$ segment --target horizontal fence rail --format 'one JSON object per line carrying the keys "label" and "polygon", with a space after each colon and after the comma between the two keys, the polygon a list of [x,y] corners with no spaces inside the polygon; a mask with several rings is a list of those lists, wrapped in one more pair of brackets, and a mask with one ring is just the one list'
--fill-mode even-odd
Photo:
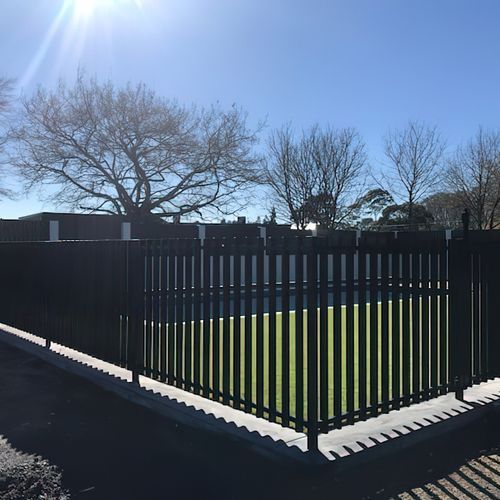
{"label": "horizontal fence rail", "polygon": [[369,233],[341,232],[322,237],[297,237],[178,239],[119,241],[0,243],[0,321],[88,354],[158,380],[308,434],[309,450],[316,449],[318,434],[452,391],[461,392],[464,388],[500,374],[499,343],[500,265],[496,256],[500,242],[496,232],[455,236],[446,240],[444,232],[414,233]]}

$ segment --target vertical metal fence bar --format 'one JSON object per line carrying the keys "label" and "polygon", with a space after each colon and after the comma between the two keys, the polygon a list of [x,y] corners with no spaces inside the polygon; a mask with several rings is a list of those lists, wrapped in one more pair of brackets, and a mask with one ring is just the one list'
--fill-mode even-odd
{"label": "vertical metal fence bar", "polygon": [[[56,293],[58,282],[58,277],[53,278],[55,270],[54,261],[61,261],[60,254],[61,246],[56,246],[52,243],[51,246],[47,246],[49,258],[47,260],[47,277],[50,281],[47,287],[47,298],[48,312],[47,325],[49,329],[49,345],[51,345],[52,340],[60,342],[59,333],[56,329],[54,314],[56,310],[57,303],[54,299]],[[87,273],[88,281],[83,281],[79,288],[82,298],[82,315],[85,319],[85,326],[91,326],[94,318],[95,303],[96,297],[89,292],[90,285],[95,279],[96,266],[91,265],[94,254],[92,243],[82,243],[81,250],[85,249],[85,257],[81,258],[86,265],[82,266]],[[88,342],[93,342],[98,334],[95,328],[91,328],[89,335]],[[82,277],[82,272],[80,269],[77,273],[78,278]],[[97,356],[100,353],[96,352]]]}
{"label": "vertical metal fence bar", "polygon": [[318,240],[318,245],[320,249],[319,275],[320,279],[320,339],[319,359],[320,367],[320,415],[319,419],[322,424],[322,429],[325,433],[328,427],[329,407],[329,383],[328,379],[329,371],[329,365],[328,316],[328,299],[329,295],[328,284],[329,277],[328,258],[328,251],[326,246],[324,240]]}
{"label": "vertical metal fence bar", "polygon": [[370,290],[370,359],[370,408],[371,416],[376,416],[378,413],[379,389],[379,361],[378,357],[379,353],[379,330],[378,326],[379,310],[378,301],[379,297],[378,290],[378,251],[372,249],[369,260],[370,270],[370,280],[369,284]]}
{"label": "vertical metal fence bar", "polygon": [[118,246],[119,248],[119,276],[120,298],[120,319],[121,323],[120,334],[121,339],[120,354],[120,366],[124,368],[126,367],[127,338],[128,320],[126,312],[127,310],[127,259],[127,242],[120,242]]}
{"label": "vertical metal fence bar", "polygon": [[152,332],[153,336],[152,343],[152,375],[156,380],[159,376],[160,370],[160,364],[159,360],[160,352],[160,332],[161,328],[160,313],[160,266],[159,243],[157,240],[152,243],[152,277],[153,293],[152,316]]}
{"label": "vertical metal fence bar", "polygon": [[500,302],[500,286],[497,285],[500,283],[500,262],[498,258],[498,251],[496,243],[495,245],[488,245],[488,249],[486,253],[488,259],[487,294],[486,298],[487,302],[487,319],[488,329],[486,333],[487,337],[486,343],[488,348],[487,359],[487,377],[491,378],[500,376],[500,309],[498,305]]}
{"label": "vertical metal fence bar", "polygon": [[401,339],[400,316],[400,277],[401,265],[399,249],[399,245],[395,244],[391,256],[391,287],[390,291],[391,297],[391,339],[392,349],[391,353],[392,367],[392,396],[394,409],[400,409],[401,389],[401,379],[400,375],[401,369]]}
{"label": "vertical metal fence bar", "polygon": [[264,386],[265,382],[264,377],[264,321],[263,317],[264,313],[264,242],[263,238],[258,238],[257,248],[256,271],[256,357],[256,390],[257,416],[262,417],[264,413]]}
{"label": "vertical metal fence bar", "polygon": [[402,318],[403,332],[402,341],[403,355],[402,359],[403,379],[403,402],[406,406],[410,403],[411,381],[411,327],[410,304],[410,268],[411,256],[409,252],[409,248],[407,242],[405,242],[405,249],[402,255],[402,275],[403,279],[402,308]]}
{"label": "vertical metal fence bar", "polygon": [[160,295],[161,313],[160,344],[160,379],[163,383],[167,381],[167,373],[168,337],[168,287],[168,251],[166,242],[163,239],[160,244],[161,274],[161,293]]}
{"label": "vertical metal fence bar", "polygon": [[167,248],[168,254],[168,333],[168,337],[167,341],[168,345],[168,358],[167,367],[168,375],[167,379],[169,384],[174,385],[176,380],[175,377],[175,365],[176,353],[175,332],[176,316],[175,318],[176,308],[176,296],[175,298],[176,290],[176,254],[173,241],[169,240]]}
{"label": "vertical metal fence bar", "polygon": [[488,320],[489,316],[488,305],[489,307],[488,265],[488,261],[490,261],[489,246],[484,245],[480,257],[480,305],[481,309],[480,314],[481,329],[480,350],[480,381],[487,381],[489,376],[488,357],[489,346],[488,345],[488,341],[490,325]]}
{"label": "vertical metal fence bar", "polygon": [[411,319],[412,341],[412,401],[415,403],[420,401],[420,377],[421,373],[420,368],[421,359],[420,310],[420,288],[421,284],[420,277],[420,253],[414,246],[411,256],[412,260],[411,275],[411,306],[412,310]]}
{"label": "vertical metal fence bar", "polygon": [[220,349],[220,275],[221,269],[220,264],[222,239],[213,240],[213,250],[212,254],[213,262],[213,306],[212,329],[212,359],[213,373],[212,377],[213,383],[214,399],[218,401],[220,397],[220,358],[221,356]]}
{"label": "vertical metal fence bar", "polygon": [[115,326],[116,335],[115,342],[115,363],[119,366],[123,367],[124,363],[123,348],[123,341],[124,337],[123,332],[123,322],[125,307],[124,280],[124,272],[125,270],[123,258],[124,255],[123,250],[125,246],[124,242],[116,241],[112,243],[113,255],[112,259],[113,267],[113,273],[110,285],[110,293],[115,294],[114,307],[112,315]]}
{"label": "vertical metal fence bar", "polygon": [[479,286],[480,284],[479,273],[479,253],[475,251],[471,253],[472,261],[472,340],[472,367],[471,374],[474,382],[480,382],[480,371],[479,367],[480,355],[480,300]]}
{"label": "vertical metal fence bar", "polygon": [[343,346],[342,339],[342,284],[341,261],[341,255],[336,247],[333,250],[333,406],[334,426],[340,428],[341,424],[343,392],[342,355]]}
{"label": "vertical metal fence bar", "polygon": [[223,243],[223,329],[223,339],[222,372],[223,404],[229,404],[230,398],[230,381],[231,359],[230,347],[231,343],[230,335],[231,329],[231,299],[230,295],[231,289],[231,258],[230,245],[227,239]]}
{"label": "vertical metal fence bar", "polygon": [[146,323],[145,336],[145,368],[147,376],[151,376],[152,348],[152,272],[152,244],[150,240],[147,240],[145,244],[146,248],[146,266],[145,270],[146,274],[145,282],[146,290],[146,310],[145,319]]}
{"label": "vertical metal fence bar", "polygon": [[448,369],[448,358],[449,354],[448,335],[449,318],[448,275],[448,262],[449,252],[446,242],[439,252],[439,376],[440,394],[445,394],[447,391],[449,378]]}
{"label": "vertical metal fence bar", "polygon": [[421,374],[422,386],[422,399],[426,400],[429,398],[430,378],[430,336],[429,325],[430,321],[429,312],[429,284],[430,280],[429,271],[429,261],[430,255],[427,248],[421,253],[421,340],[421,364],[422,370]]}
{"label": "vertical metal fence bar", "polygon": [[176,325],[175,329],[176,335],[175,349],[176,353],[175,368],[175,376],[176,386],[180,388],[184,387],[183,353],[184,343],[184,258],[182,240],[174,240],[176,249],[176,291],[175,295],[176,299]]}
{"label": "vertical metal fence bar", "polygon": [[210,369],[211,323],[211,304],[212,300],[211,293],[211,258],[209,250],[209,244],[210,240],[206,239],[204,242],[204,246],[202,251],[203,255],[203,339],[203,364],[202,368],[203,386],[202,388],[203,396],[207,398],[211,396]]}
{"label": "vertical metal fence bar", "polygon": [[350,424],[354,423],[355,397],[355,352],[354,297],[354,249],[348,248],[345,253],[346,267],[346,271],[345,275],[346,279],[345,285],[346,291],[346,302],[345,306],[346,312],[346,400],[347,422]]}
{"label": "vertical metal fence bar", "polygon": [[389,412],[389,396],[390,374],[390,370],[394,366],[390,363],[389,352],[389,254],[384,244],[384,248],[381,252],[380,257],[381,261],[380,286],[381,312],[381,344],[380,342],[381,354],[380,358],[381,366],[381,392],[382,412]]}
{"label": "vertical metal fence bar", "polygon": [[268,239],[267,250],[269,266],[269,282],[268,315],[269,321],[268,325],[269,335],[269,347],[268,362],[269,370],[268,385],[269,407],[269,420],[273,422],[276,421],[276,400],[277,394],[276,390],[277,384],[277,349],[276,326],[277,309],[276,290],[276,253],[274,248],[270,248],[272,242]]}
{"label": "vertical metal fence bar", "polygon": [[[86,330],[87,322],[90,324],[93,312],[94,301],[96,300],[95,295],[89,294],[88,285],[96,279],[96,266],[92,266],[92,262],[95,257],[95,247],[93,243],[89,242],[85,242],[78,246],[82,254],[81,264],[74,272],[74,277],[81,282],[78,287],[78,298],[79,300],[78,311],[84,319],[85,325],[77,324],[74,325],[75,332],[70,334],[69,342],[71,342],[71,337],[80,338],[82,330]],[[96,328],[91,328],[83,343],[83,348],[87,349],[89,345],[95,344],[99,337],[99,333]],[[49,297],[53,297],[57,286],[58,279],[53,279],[52,275],[55,271],[52,261],[48,266],[49,270],[48,279],[50,280],[49,291]],[[60,253],[64,245],[51,246],[50,254],[61,262]],[[64,269],[64,275],[70,270]],[[82,279],[85,276],[87,280]]]}
{"label": "vertical metal fence bar", "polygon": [[[91,284],[98,281],[100,286],[92,293],[92,286],[89,285],[88,296],[92,295],[90,312],[89,318],[91,324],[94,324],[93,335],[86,339],[83,333],[83,329],[79,329],[75,334],[70,331],[69,340],[76,348],[88,353],[93,350],[100,357],[104,357],[107,340],[103,335],[103,331],[102,322],[98,319],[102,317],[101,307],[102,301],[102,263],[103,257],[102,255],[93,267],[93,278]],[[54,288],[57,319],[57,326],[56,330],[60,334],[65,331],[64,318],[64,310],[66,306],[66,297],[61,295],[61,290],[67,290],[67,282],[69,274],[69,261],[67,253],[67,243],[63,241],[63,244],[56,246],[57,259],[59,271],[64,270],[58,277]],[[96,242],[90,242],[87,250],[91,256],[91,262],[97,260],[97,247]],[[58,341],[62,343],[62,335],[58,335]]]}
{"label": "vertical metal fence bar", "polygon": [[430,376],[431,396],[435,398],[438,394],[438,384],[439,362],[438,351],[439,347],[438,340],[439,325],[438,320],[438,287],[439,283],[438,268],[438,246],[434,244],[430,256],[431,261],[430,268],[430,279],[431,295],[430,314],[431,318],[430,335],[430,347],[431,351],[430,368]]}
{"label": "vertical metal fence bar", "polygon": [[233,334],[233,392],[234,404],[237,409],[241,409],[241,286],[242,282],[241,273],[241,249],[233,243],[234,247],[234,297]]}
{"label": "vertical metal fence bar", "polygon": [[144,367],[143,349],[144,343],[144,333],[145,281],[145,256],[140,242],[128,242],[128,314],[129,320],[128,341],[127,366],[133,373],[133,380],[136,384],[139,380],[139,374],[143,373]]}
{"label": "vertical metal fence bar", "polygon": [[366,267],[367,257],[364,242],[358,248],[358,326],[358,363],[359,379],[358,383],[360,419],[363,420],[367,417],[367,333],[366,296],[366,277],[367,279]]}
{"label": "vertical metal fence bar", "polygon": [[281,240],[282,252],[282,294],[281,298],[282,304],[282,321],[281,328],[282,350],[282,382],[281,386],[282,406],[281,412],[282,414],[282,425],[288,426],[290,422],[290,313],[290,260],[288,240]]}
{"label": "vertical metal fence bar", "polygon": [[253,374],[252,360],[253,336],[253,320],[252,316],[253,312],[252,308],[253,302],[252,276],[253,272],[253,251],[248,241],[245,250],[245,335],[244,358],[244,384],[245,406],[245,411],[250,412],[252,408],[253,397],[252,396]]}
{"label": "vertical metal fence bar", "polygon": [[193,243],[194,269],[194,297],[193,310],[194,332],[193,375],[194,387],[194,391],[196,394],[200,394],[202,385],[201,380],[202,355],[201,342],[201,299],[202,277],[202,272],[201,243],[200,239],[195,239]]}
{"label": "vertical metal fence bar", "polygon": [[190,241],[183,240],[183,244],[185,255],[185,296],[184,315],[184,335],[185,339],[184,362],[184,387],[186,390],[193,391],[192,361],[193,349],[193,327],[192,323],[193,301],[193,292],[192,288],[193,284],[193,260],[192,245]]}
{"label": "vertical metal fence bar", "polygon": [[[116,313],[116,303],[120,296],[116,291],[116,277],[114,272],[117,261],[114,257],[113,247],[114,241],[106,241],[107,257],[104,263],[103,284],[103,327],[105,331],[105,336],[108,340],[106,359],[113,364],[117,364],[116,347],[117,349],[117,318],[120,317]],[[69,326],[73,331],[72,318],[74,311],[74,307],[71,303],[67,308],[68,313],[67,320]],[[70,282],[68,288],[74,290],[76,282],[70,274]],[[68,303],[73,301],[68,297]]]}
{"label": "vertical metal fence bar", "polygon": [[318,448],[318,339],[317,316],[317,254],[316,239],[308,239],[307,254],[307,439],[308,451],[316,451]]}
{"label": "vertical metal fence bar", "polygon": [[295,241],[296,245],[295,262],[295,406],[296,428],[299,432],[303,430],[304,426],[304,343],[303,320],[303,311],[304,307],[303,294],[303,257],[302,240],[298,237]]}

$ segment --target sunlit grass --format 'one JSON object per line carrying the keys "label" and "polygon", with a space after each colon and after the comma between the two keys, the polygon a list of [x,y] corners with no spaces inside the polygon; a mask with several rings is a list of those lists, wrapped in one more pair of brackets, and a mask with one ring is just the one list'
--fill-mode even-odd
{"label": "sunlit grass", "polygon": [[[361,387],[365,386],[368,406],[370,405],[370,346],[371,342],[370,321],[370,304],[366,304],[366,354],[360,353],[359,306],[354,304],[353,319],[353,336],[354,350],[351,357],[354,373],[354,381],[351,388],[347,384],[347,309],[343,305],[340,310],[341,318],[339,331],[334,331],[334,308],[328,308],[327,322],[328,326],[327,345],[327,356],[320,356],[319,328],[320,320],[318,309],[318,358],[327,363],[328,381],[328,416],[334,417],[334,374],[335,370],[334,347],[334,335],[340,335],[341,352],[340,356],[341,366],[340,396],[342,414],[347,412],[347,392],[351,389],[354,399],[354,412],[360,408],[359,392]],[[308,317],[307,310],[303,310],[303,345],[301,350],[296,341],[296,311],[289,312],[289,382],[288,397],[290,404],[290,416],[297,416],[297,392],[296,380],[298,361],[302,356],[303,370],[303,418],[307,417],[307,325]],[[412,340],[412,303],[409,301],[409,332],[407,357],[403,358],[403,325],[402,300],[398,302],[400,323],[396,328],[392,323],[393,304],[390,300],[387,305],[387,329],[388,341],[386,375],[388,379],[388,394],[392,395],[393,364],[394,355],[392,347],[394,336],[399,335],[399,378],[401,391],[403,386],[403,363],[407,363],[409,374],[408,382],[412,387],[412,359],[413,355]],[[246,339],[245,318],[240,317],[240,399],[246,399],[257,405],[257,319],[254,314],[251,319],[251,327],[248,333],[251,337],[251,355],[246,357],[245,352]],[[282,364],[283,328],[283,313],[276,312],[276,396],[275,407],[278,414],[283,411],[283,392],[282,381],[284,372]],[[269,408],[270,404],[270,351],[270,316],[266,313],[263,317],[263,351],[264,355],[263,396],[264,407]],[[203,374],[203,359],[209,359],[209,373],[210,389],[214,391],[214,322],[210,320],[209,353],[203,353],[204,340],[203,321],[200,325],[200,358],[199,373]],[[382,398],[382,303],[377,303],[378,328],[375,333],[378,350],[378,368],[377,383],[378,401]],[[234,318],[229,318],[229,392],[232,400],[235,394],[234,363],[234,343],[235,339]],[[219,321],[219,367],[218,390],[223,393],[224,359],[224,321],[221,317]],[[193,352],[194,340],[194,323],[191,323],[190,333],[184,324],[182,344],[185,350],[187,332],[191,337],[191,371],[188,375],[182,367],[182,378],[193,380],[194,367],[195,361]],[[246,358],[250,359],[252,384],[250,393],[245,393]],[[363,381],[360,377],[359,362],[365,355],[366,363],[366,377]],[[431,351],[431,325],[429,325],[429,354]],[[422,353],[422,336],[419,330],[419,344]],[[419,310],[423,306],[421,298]],[[434,334],[438,336],[442,333],[438,331]],[[183,349],[183,360],[186,354]],[[439,297],[437,300],[439,313]],[[318,365],[318,381],[320,367]]]}

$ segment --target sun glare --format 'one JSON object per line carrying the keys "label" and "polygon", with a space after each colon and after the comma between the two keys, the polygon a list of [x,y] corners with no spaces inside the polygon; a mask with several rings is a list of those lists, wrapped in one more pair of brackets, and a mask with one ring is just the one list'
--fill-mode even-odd
{"label": "sun glare", "polygon": [[131,6],[141,7],[142,0],[68,0],[72,7],[73,15],[76,20],[81,20],[85,21],[92,17],[95,14],[102,12],[109,12],[114,9],[123,8],[133,5]]}
{"label": "sun glare", "polygon": [[74,16],[78,19],[86,19],[90,17],[93,13],[98,3],[98,0],[73,0],[73,9]]}
{"label": "sun glare", "polygon": [[[63,39],[59,46],[59,57],[63,58],[71,49],[73,57],[78,58],[85,44],[88,30],[98,25],[111,26],[117,21],[135,14],[138,9],[144,8],[153,0],[61,0],[61,7],[32,58],[20,80],[22,88],[29,84],[50,51],[53,47],[54,41],[62,34]],[[107,31],[111,33],[111,28]]]}

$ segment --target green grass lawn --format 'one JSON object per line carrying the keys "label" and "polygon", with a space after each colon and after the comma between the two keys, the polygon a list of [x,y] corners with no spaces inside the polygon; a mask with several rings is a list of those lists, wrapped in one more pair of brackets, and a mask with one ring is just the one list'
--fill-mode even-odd
{"label": "green grass lawn", "polygon": [[[341,403],[342,413],[347,411],[347,324],[347,309],[342,305],[341,312],[340,331],[334,331],[334,311],[331,306],[328,310],[328,354],[327,358],[328,376],[328,415],[333,418],[334,396],[334,335],[341,335]],[[290,412],[291,416],[296,416],[296,373],[298,355],[303,357],[303,396],[304,418],[307,412],[307,312],[304,309],[303,316],[304,347],[299,351],[296,347],[296,311],[289,312],[289,378],[290,382],[289,389]],[[359,389],[362,383],[366,385],[367,403],[370,404],[370,336],[370,304],[366,304],[366,366],[366,380],[360,380],[359,367],[359,306],[354,304],[354,410],[359,409]],[[256,318],[254,314],[250,333],[252,343],[251,356],[252,390],[250,395],[245,393],[245,317],[240,318],[240,393],[242,398],[245,396],[253,402],[257,403],[257,337]],[[276,315],[276,410],[281,413],[283,400],[282,385],[283,370],[282,357],[283,315],[280,311]],[[400,335],[400,369],[399,378],[402,382],[403,349],[402,334],[402,300],[398,303],[401,318],[399,328],[392,328],[392,311],[393,303],[388,301],[388,325],[389,347],[387,368],[389,381],[389,394],[392,394],[392,343],[393,335]],[[264,359],[264,405],[269,408],[269,320],[269,315],[265,314],[263,327]],[[381,399],[382,360],[381,343],[382,327],[382,305],[378,303],[378,330],[373,334],[377,335],[378,355],[378,398]],[[230,318],[229,329],[230,360],[229,358],[230,393],[234,395],[234,319]],[[224,328],[223,319],[219,320],[219,390],[223,390],[223,362]],[[210,350],[209,355],[210,363],[209,367],[211,386],[213,390],[213,363],[214,359],[213,340],[213,322],[211,319]],[[410,324],[410,350],[407,363],[410,363],[410,384],[412,384],[411,375],[411,337],[412,333]],[[201,325],[201,342],[203,359],[203,325]],[[201,360],[200,373],[203,373],[203,362]],[[318,337],[319,335],[319,309],[318,311]],[[192,367],[195,361],[192,355],[191,360]],[[422,307],[419,313],[422,321]],[[410,318],[412,314],[410,301]],[[194,329],[192,324],[191,335]]]}
{"label": "green grass lawn", "polygon": [[[308,312],[303,310],[303,347],[302,352],[298,352],[296,346],[296,314],[294,310],[289,313],[289,339],[290,353],[289,376],[290,386],[289,390],[290,414],[296,416],[296,380],[297,360],[298,356],[302,356],[303,372],[303,399],[304,415],[307,415],[307,328]],[[283,313],[277,312],[276,317],[276,410],[281,413],[283,400],[282,385],[283,370],[282,361],[282,325]],[[328,355],[327,359],[328,369],[328,387],[329,415],[333,416],[334,392],[334,362],[333,345],[334,333],[333,329],[334,321],[334,312],[332,306],[328,310]],[[347,356],[346,343],[347,339],[346,316],[346,308],[342,307],[341,329],[340,333],[342,350],[341,356],[342,390],[342,412],[347,409],[346,395],[347,391],[346,377],[347,365]],[[264,320],[264,405],[269,408],[269,317],[266,313]],[[354,385],[355,403],[356,408],[359,407],[359,372],[358,368],[359,352],[358,306],[355,306],[354,323],[354,369],[355,381]],[[252,327],[252,355],[252,371],[253,375],[252,394],[252,401],[256,402],[257,385],[256,380],[257,361],[256,318],[253,316]],[[240,385],[244,388],[244,321],[242,320],[241,329],[243,346],[241,354],[241,372]],[[369,384],[369,352],[367,352],[367,363],[368,377],[367,384]],[[231,353],[233,346],[233,330],[231,326]],[[369,325],[367,325],[367,344],[369,347]],[[367,304],[367,318],[371,307]],[[319,356],[319,339],[318,341],[318,358]],[[381,353],[379,353],[379,362],[381,359]],[[318,312],[318,326],[319,324],[319,310]],[[233,387],[231,378],[231,392]]]}

